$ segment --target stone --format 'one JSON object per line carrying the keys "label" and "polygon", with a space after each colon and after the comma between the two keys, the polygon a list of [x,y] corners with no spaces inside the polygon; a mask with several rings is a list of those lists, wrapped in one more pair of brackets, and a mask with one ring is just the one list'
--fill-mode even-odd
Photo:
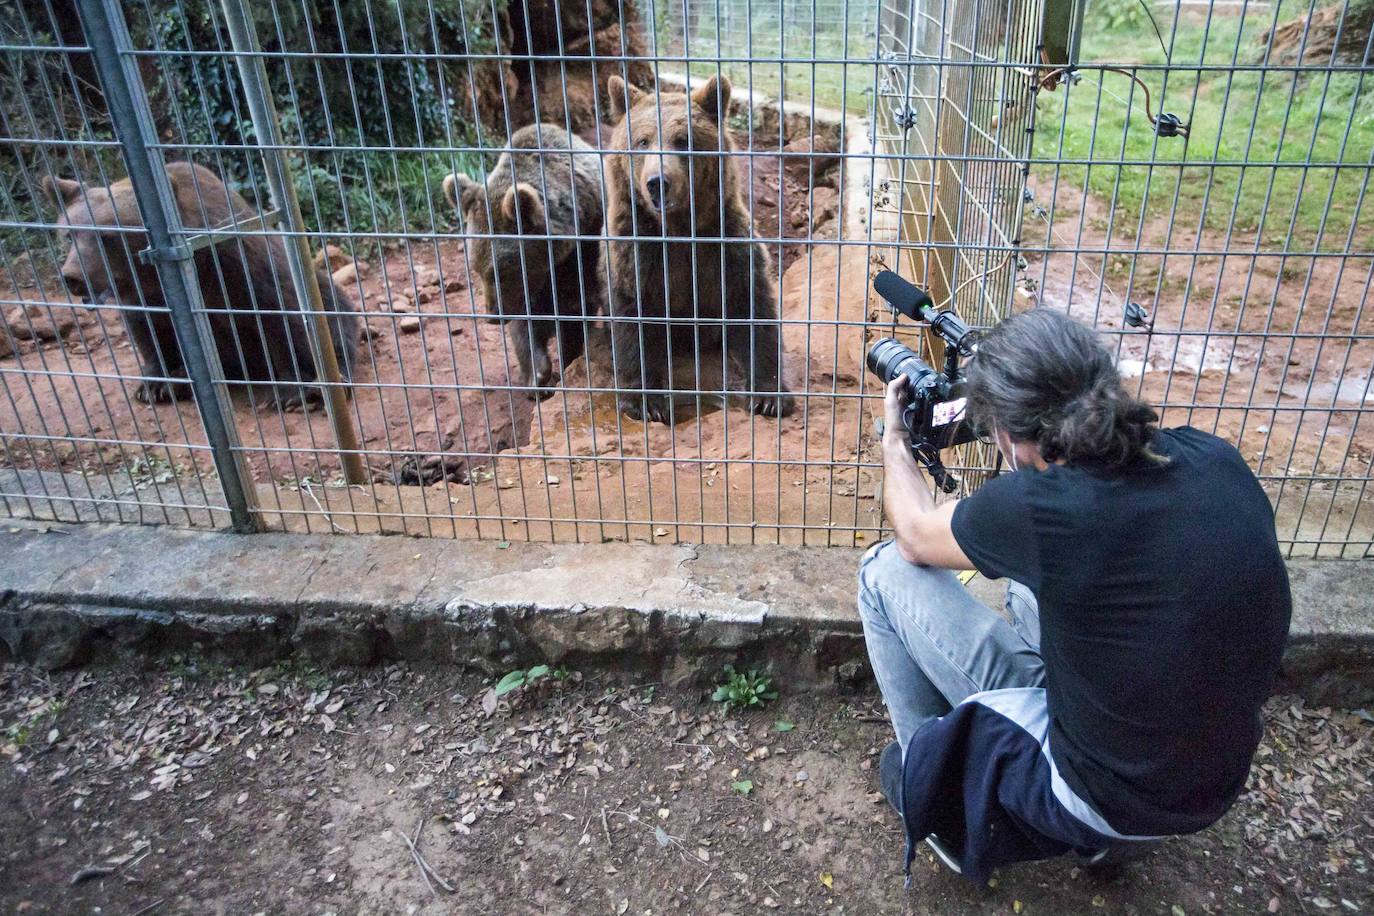
{"label": "stone", "polygon": [[397,294],[392,297],[391,304],[391,311],[394,313],[413,313],[415,308],[408,296]]}
{"label": "stone", "polygon": [[350,620],[348,615],[317,615],[306,613],[299,621],[292,636],[293,647],[306,661],[321,667],[362,667],[372,664],[378,659],[381,650],[380,631],[366,621]]}
{"label": "stone", "polygon": [[0,607],[0,651],[0,657],[4,656],[27,663],[46,671],[55,671],[84,664],[89,656],[89,641],[87,629],[77,615],[56,606]]}
{"label": "stone", "polygon": [[616,657],[644,652],[648,647],[645,641],[649,635],[649,617],[624,608],[588,608],[568,610],[541,609],[514,618],[515,625],[540,651],[543,657],[555,663],[568,655]]}
{"label": "stone", "polygon": [[5,323],[16,340],[27,340],[50,341],[66,337],[76,328],[76,321],[71,309],[60,305],[54,306],[38,303],[31,303],[22,307],[16,307],[5,314]]}
{"label": "stone", "polygon": [[356,283],[361,278],[365,278],[370,270],[367,262],[354,260],[346,263],[331,274],[335,284],[346,287]]}
{"label": "stone", "polygon": [[805,183],[811,175],[819,176],[839,163],[839,149],[838,138],[825,134],[814,136],[803,136],[789,142],[783,146],[781,152],[788,155],[784,160],[784,168],[788,174],[796,180]]}
{"label": "stone", "polygon": [[839,196],[837,191],[830,187],[820,186],[812,189],[811,194],[811,213],[810,228],[813,235],[817,235],[830,222],[837,220]]}
{"label": "stone", "polygon": [[421,319],[417,316],[412,315],[399,320],[398,327],[402,333],[409,334],[418,332],[421,327]]}
{"label": "stone", "polygon": [[351,262],[351,256],[336,245],[328,244],[325,249],[315,252],[313,261],[315,268],[327,267],[332,274]]}

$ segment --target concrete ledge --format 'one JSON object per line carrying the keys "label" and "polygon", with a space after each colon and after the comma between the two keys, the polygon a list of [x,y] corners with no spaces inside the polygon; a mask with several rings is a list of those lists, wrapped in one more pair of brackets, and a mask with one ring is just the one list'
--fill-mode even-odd
{"label": "concrete ledge", "polygon": [[[495,673],[538,660],[650,673],[675,681],[715,677],[726,662],[769,665],[791,681],[841,685],[861,680],[866,674],[861,628],[853,604],[859,551],[792,547],[660,546],[641,544],[510,544],[371,536],[237,535],[129,525],[67,525],[11,521],[0,528],[0,653],[53,669],[114,655],[193,650],[253,664],[296,654],[323,665],[364,665],[391,658],[471,666]],[[1285,673],[1290,685],[1318,703],[1363,704],[1374,701],[1374,563],[1304,560],[1290,563],[1296,608]],[[1001,584],[975,579],[972,589],[997,607]]]}

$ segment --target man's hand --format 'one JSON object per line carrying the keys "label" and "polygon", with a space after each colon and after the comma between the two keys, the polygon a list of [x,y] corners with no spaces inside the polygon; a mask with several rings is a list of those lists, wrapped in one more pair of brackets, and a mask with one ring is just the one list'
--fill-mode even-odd
{"label": "man's hand", "polygon": [[898,446],[909,454],[909,446],[907,442],[907,432],[903,418],[903,411],[909,396],[908,379],[904,376],[899,376],[887,384],[884,400],[884,419],[883,444],[885,452],[889,447]]}
{"label": "man's hand", "polygon": [[899,377],[888,384],[884,399],[884,426],[882,448],[884,468],[884,510],[891,524],[899,553],[909,562],[958,569],[971,568],[971,564],[954,539],[950,525],[955,501],[938,507],[913,455],[903,419],[903,410],[908,400],[909,390],[906,377]]}

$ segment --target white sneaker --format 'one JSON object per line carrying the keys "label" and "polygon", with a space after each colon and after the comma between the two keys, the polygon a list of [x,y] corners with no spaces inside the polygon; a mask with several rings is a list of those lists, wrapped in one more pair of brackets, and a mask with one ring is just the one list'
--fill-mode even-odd
{"label": "white sneaker", "polygon": [[944,865],[957,874],[962,875],[962,867],[954,855],[934,833],[925,837],[925,842],[932,850]]}

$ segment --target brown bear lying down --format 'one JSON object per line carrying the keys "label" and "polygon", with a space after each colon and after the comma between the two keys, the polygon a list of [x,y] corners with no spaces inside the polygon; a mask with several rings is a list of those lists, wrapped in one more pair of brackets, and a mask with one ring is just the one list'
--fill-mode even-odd
{"label": "brown bear lying down", "polygon": [[[119,305],[145,379],[133,393],[143,403],[166,402],[185,395],[187,373],[155,268],[137,256],[149,244],[144,232],[108,231],[89,227],[143,227],[129,179],[120,180],[108,187],[89,186],[67,179],[44,180],[44,186],[65,210],[57,225],[68,246],[60,275],[71,293],[93,305]],[[283,408],[321,401],[320,392],[300,387],[318,378],[280,237],[244,235],[201,250],[194,255],[195,270],[225,378],[277,384],[272,393]],[[166,167],[183,225],[189,229],[216,228],[255,215],[248,203],[205,167],[179,161]],[[343,378],[351,379],[358,329],[352,303],[323,270],[318,272],[319,285],[330,317],[330,328]]]}
{"label": "brown bear lying down", "polygon": [[731,86],[724,77],[713,77],[690,93],[643,92],[614,76],[608,81],[610,110],[618,117],[606,166],[612,342],[621,410],[633,418],[673,423],[672,388],[692,386],[693,379],[671,379],[669,342],[674,355],[694,352],[697,360],[732,361],[745,371],[751,410],[767,416],[788,416],[796,406],[783,381],[777,304],[769,255],[762,244],[750,241],[753,234],[749,214],[741,195],[733,144],[722,117],[728,108]]}

